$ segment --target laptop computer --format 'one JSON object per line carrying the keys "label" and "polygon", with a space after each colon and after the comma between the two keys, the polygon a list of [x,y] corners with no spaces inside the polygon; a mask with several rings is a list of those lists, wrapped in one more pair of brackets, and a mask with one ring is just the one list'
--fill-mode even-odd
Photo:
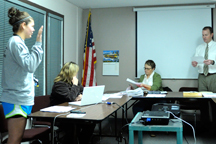
{"label": "laptop computer", "polygon": [[90,105],[92,104],[96,104],[102,102],[103,92],[104,94],[105,85],[103,85],[99,86],[85,87],[84,87],[83,91],[83,95],[81,101],[71,102],[68,103],[70,104],[80,106]]}

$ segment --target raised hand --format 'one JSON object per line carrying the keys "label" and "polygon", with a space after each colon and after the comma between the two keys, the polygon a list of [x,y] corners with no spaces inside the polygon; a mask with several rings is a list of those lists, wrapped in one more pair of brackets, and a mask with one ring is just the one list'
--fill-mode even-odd
{"label": "raised hand", "polygon": [[43,26],[41,26],[38,32],[36,40],[38,42],[42,42],[42,38]]}

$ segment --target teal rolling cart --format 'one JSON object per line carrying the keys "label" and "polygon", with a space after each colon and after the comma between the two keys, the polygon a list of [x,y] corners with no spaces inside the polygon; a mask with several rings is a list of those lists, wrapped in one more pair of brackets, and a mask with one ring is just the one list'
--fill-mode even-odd
{"label": "teal rolling cart", "polygon": [[131,123],[130,125],[129,123],[129,144],[134,144],[134,131],[138,131],[138,144],[142,144],[143,139],[142,136],[142,131],[159,131],[172,132],[176,132],[177,140],[177,144],[182,144],[183,142],[183,128],[181,120],[175,119],[170,119],[168,125],[144,125],[140,123],[137,123],[141,117],[142,116],[142,112],[140,112],[136,114],[136,115],[133,119]]}

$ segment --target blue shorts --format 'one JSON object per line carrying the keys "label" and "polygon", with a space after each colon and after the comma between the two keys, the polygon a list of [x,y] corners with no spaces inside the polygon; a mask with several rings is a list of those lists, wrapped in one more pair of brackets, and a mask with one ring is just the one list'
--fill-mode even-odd
{"label": "blue shorts", "polygon": [[32,106],[19,105],[7,103],[6,102],[2,102],[2,104],[4,112],[5,118],[9,118],[11,117],[18,116],[16,115],[22,116],[26,118],[27,118],[27,114],[28,116],[31,112],[32,108]]}

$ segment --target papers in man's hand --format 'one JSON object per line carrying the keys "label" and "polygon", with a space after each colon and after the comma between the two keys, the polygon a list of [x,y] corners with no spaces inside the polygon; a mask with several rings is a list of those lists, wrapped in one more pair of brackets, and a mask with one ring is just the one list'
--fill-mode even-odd
{"label": "papers in man's hand", "polygon": [[44,108],[39,111],[46,112],[51,112],[60,113],[67,112],[73,109],[76,109],[71,107],[71,106],[49,106],[51,107]]}
{"label": "papers in man's hand", "polygon": [[128,78],[125,80],[136,85],[140,85],[142,83],[138,83]]}
{"label": "papers in man's hand", "polygon": [[140,88],[136,88],[138,89],[130,90],[126,90],[126,94],[129,96],[143,96],[143,90]]}
{"label": "papers in man's hand", "polygon": [[195,61],[199,64],[203,64],[204,59],[205,61],[204,57],[200,56],[194,56],[196,57],[192,57],[192,61]]}

